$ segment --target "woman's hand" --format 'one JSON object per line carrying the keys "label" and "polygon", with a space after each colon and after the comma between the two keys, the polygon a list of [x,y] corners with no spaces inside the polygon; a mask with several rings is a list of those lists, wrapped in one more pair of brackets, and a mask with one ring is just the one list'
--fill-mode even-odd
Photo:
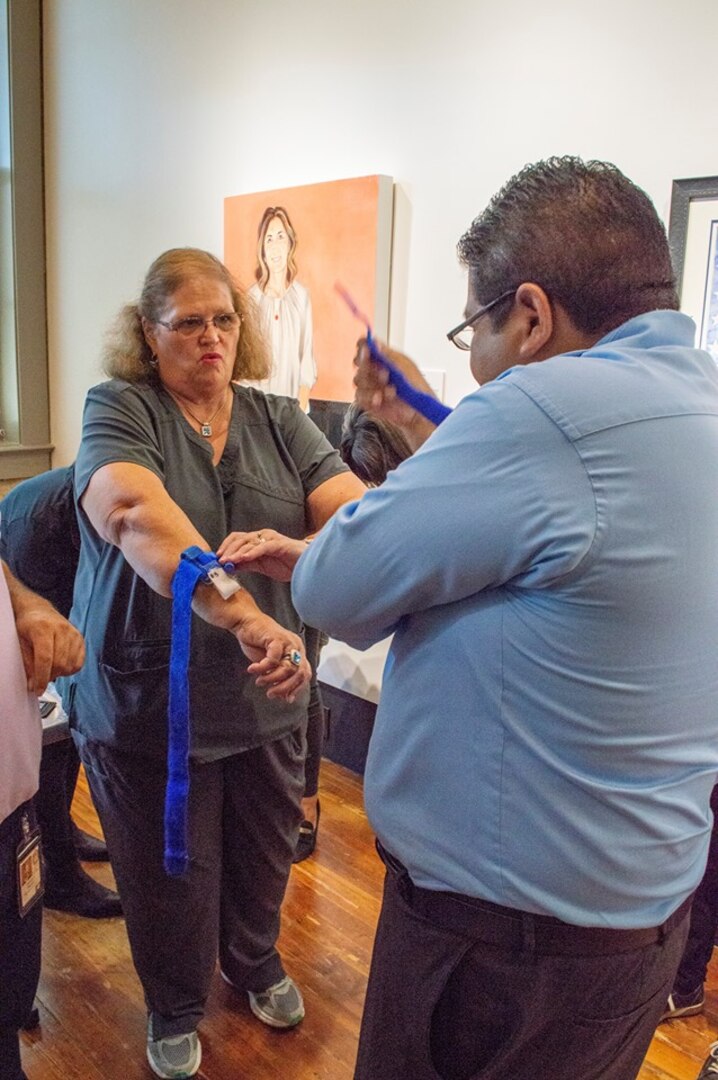
{"label": "woman's hand", "polygon": [[[357,353],[354,359],[355,371],[356,402],[362,409],[400,427],[413,450],[417,450],[435,429],[435,425],[399,398],[386,367],[372,359],[366,340],[361,338],[357,346]],[[436,395],[417,367],[409,358],[380,344],[381,351],[413,386],[431,396]]]}
{"label": "woman's hand", "polygon": [[258,610],[245,618],[232,630],[243,652],[252,662],[247,669],[249,674],[256,677],[256,686],[267,688],[267,698],[278,698],[292,703],[300,690],[311,677],[312,669],[306,658],[304,644],[299,636],[285,629],[273,619]]}
{"label": "woman's hand", "polygon": [[277,581],[288,582],[291,578],[293,569],[306,546],[306,541],[287,537],[272,529],[262,529],[254,532],[232,532],[222,541],[217,550],[218,559],[223,563],[229,561],[245,570],[261,573]]}

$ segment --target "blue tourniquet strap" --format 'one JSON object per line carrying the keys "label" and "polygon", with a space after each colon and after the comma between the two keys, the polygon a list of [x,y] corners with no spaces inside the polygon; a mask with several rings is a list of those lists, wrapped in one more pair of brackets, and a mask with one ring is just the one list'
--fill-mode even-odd
{"label": "blue tourniquet strap", "polygon": [[399,370],[379,349],[373,337],[371,330],[367,327],[367,345],[373,359],[384,366],[389,373],[390,383],[394,386],[398,396],[431,422],[438,426],[451,414],[452,410],[432,396],[414,387]]}
{"label": "blue tourniquet strap", "polygon": [[170,658],[168,724],[168,775],[165,799],[164,829],[165,833],[164,867],[168,875],[179,876],[186,872],[189,863],[187,817],[189,786],[189,762],[190,732],[188,671],[191,631],[193,593],[199,580],[208,580],[206,570],[219,565],[216,555],[194,546],[182,552],[179,565],[172,582],[173,603],[172,612],[172,636]]}

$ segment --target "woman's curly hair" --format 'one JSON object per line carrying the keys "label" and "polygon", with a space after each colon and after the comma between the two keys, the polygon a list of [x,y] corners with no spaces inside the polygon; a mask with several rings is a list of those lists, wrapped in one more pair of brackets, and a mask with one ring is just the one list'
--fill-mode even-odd
{"label": "woman's curly hair", "polygon": [[153,323],[159,321],[175,291],[189,280],[209,278],[226,285],[232,297],[233,306],[242,319],[232,376],[233,380],[261,380],[268,376],[271,366],[269,347],[261,330],[256,305],[238,285],[222,262],[209,252],[193,248],[173,248],[160,255],[149,268],[139,301],[123,306],[107,335],[103,355],[103,369],[107,375],[133,383],[148,380],[152,373],[152,351],[145,338],[142,323],[143,318]]}

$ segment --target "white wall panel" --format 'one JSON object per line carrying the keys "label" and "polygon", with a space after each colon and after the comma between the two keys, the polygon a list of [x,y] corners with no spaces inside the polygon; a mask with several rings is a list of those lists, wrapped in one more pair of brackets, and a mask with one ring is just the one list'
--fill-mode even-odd
{"label": "white wall panel", "polygon": [[713,134],[714,44],[718,37],[718,4],[713,0],[608,0],[600,6],[586,0],[548,0],[542,6],[520,0],[436,0],[420,2],[309,0],[294,5],[275,0],[46,0],[44,10],[49,312],[52,423],[56,465],[71,461],[78,443],[83,393],[99,378],[98,357],[103,331],[120,304],[135,295],[150,260],[167,247],[191,243],[222,253],[222,198],[229,194],[377,173],[392,175],[399,186],[392,303],[392,341],[430,369],[446,370],[446,398],[452,404],[472,386],[465,359],[445,341],[445,331],[459,321],[464,303],[464,277],[453,252],[457,238],[497,187],[525,162],[558,152],[611,159],[648,191],[667,220],[671,178],[718,174],[718,152]]}

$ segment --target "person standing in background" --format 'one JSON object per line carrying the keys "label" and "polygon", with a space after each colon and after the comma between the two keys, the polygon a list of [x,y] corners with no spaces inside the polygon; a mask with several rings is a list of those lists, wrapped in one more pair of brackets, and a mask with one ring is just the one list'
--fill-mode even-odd
{"label": "person standing in background", "polygon": [[[18,580],[52,604],[65,618],[69,616],[80,549],[80,539],[73,494],[73,466],[51,470],[16,484],[0,503],[0,555]],[[79,770],[79,757],[70,737],[43,746],[40,770],[40,785],[34,802],[42,837],[46,872],[44,907],[92,918],[118,917],[123,912],[118,894],[90,877],[80,865],[80,859],[95,862],[108,860],[106,844],[81,830],[72,820],[70,810]]]}
{"label": "person standing in background", "polygon": [[377,487],[384,482],[388,474],[411,455],[412,450],[400,427],[367,412],[354,403],[347,409],[344,419],[339,450],[342,459],[359,479],[369,487]]}
{"label": "person standing in background", "polygon": [[75,673],[83,663],[84,647],[81,635],[49,603],[23,586],[2,562],[0,574],[0,1076],[5,1080],[26,1080],[21,1063],[18,1033],[31,1011],[39,977],[42,910],[42,879],[39,837],[32,799],[38,787],[42,733],[37,698],[56,675]]}

